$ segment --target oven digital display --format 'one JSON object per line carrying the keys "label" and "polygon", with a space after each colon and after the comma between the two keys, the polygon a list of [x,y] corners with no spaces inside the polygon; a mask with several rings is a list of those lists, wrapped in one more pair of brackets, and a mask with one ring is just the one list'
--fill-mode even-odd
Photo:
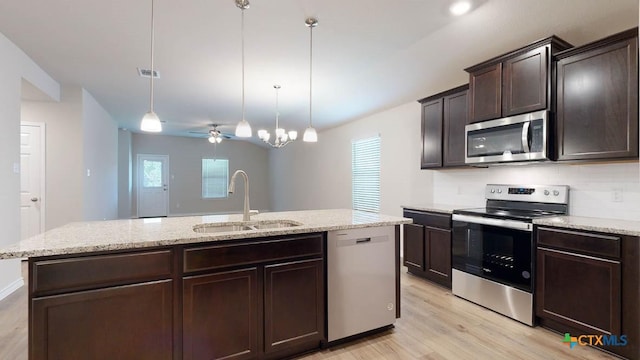
{"label": "oven digital display", "polygon": [[524,188],[520,187],[522,188],[509,188],[508,191],[509,194],[524,195],[530,195],[534,193],[535,191],[535,189],[531,188]]}

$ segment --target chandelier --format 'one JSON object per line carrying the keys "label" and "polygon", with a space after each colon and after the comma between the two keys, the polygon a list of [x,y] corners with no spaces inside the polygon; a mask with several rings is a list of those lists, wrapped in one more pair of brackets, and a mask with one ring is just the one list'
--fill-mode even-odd
{"label": "chandelier", "polygon": [[268,144],[272,147],[276,148],[280,148],[285,146],[291,142],[297,140],[297,131],[293,130],[286,132],[284,128],[280,128],[279,123],[279,110],[278,93],[281,86],[276,84],[274,88],[276,92],[276,105],[275,128],[275,134],[273,143],[270,142],[271,137],[271,133],[266,130],[262,129],[258,131],[258,137],[263,141]]}

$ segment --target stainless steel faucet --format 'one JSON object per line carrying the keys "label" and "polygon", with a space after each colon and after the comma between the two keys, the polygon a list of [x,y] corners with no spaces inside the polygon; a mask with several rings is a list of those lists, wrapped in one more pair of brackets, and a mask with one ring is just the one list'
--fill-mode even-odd
{"label": "stainless steel faucet", "polygon": [[245,193],[244,202],[243,217],[243,221],[250,221],[250,213],[249,190],[249,181],[248,176],[245,171],[241,170],[236,170],[232,176],[230,182],[228,189],[228,194],[233,194],[235,189],[235,180],[237,175],[240,174],[244,177],[244,189]]}

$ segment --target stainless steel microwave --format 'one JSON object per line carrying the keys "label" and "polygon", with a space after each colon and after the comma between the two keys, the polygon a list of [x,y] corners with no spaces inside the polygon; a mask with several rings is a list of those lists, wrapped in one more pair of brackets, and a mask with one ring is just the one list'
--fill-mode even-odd
{"label": "stainless steel microwave", "polygon": [[465,164],[480,165],[484,164],[535,161],[544,161],[549,160],[548,135],[548,111],[538,111],[531,113],[466,125],[465,130]]}

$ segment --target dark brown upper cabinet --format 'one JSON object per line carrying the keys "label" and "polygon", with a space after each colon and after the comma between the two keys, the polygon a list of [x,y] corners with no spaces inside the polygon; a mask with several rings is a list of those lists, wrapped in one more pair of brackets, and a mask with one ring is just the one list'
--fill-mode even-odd
{"label": "dark brown upper cabinet", "polygon": [[565,51],[557,55],[557,107],[556,111],[557,131],[557,160],[638,159],[638,29],[635,28],[589,44]]}
{"label": "dark brown upper cabinet", "polygon": [[422,143],[421,169],[461,166],[465,166],[465,135],[464,128],[467,123],[468,107],[468,85],[464,85],[423,99],[419,101],[422,105],[422,123],[421,127]]}
{"label": "dark brown upper cabinet", "polygon": [[551,36],[519,49],[497,57],[466,69],[470,76],[469,101],[469,122],[471,123],[551,108],[552,91],[551,64],[552,55],[558,52],[572,47],[572,45],[555,36]]}

